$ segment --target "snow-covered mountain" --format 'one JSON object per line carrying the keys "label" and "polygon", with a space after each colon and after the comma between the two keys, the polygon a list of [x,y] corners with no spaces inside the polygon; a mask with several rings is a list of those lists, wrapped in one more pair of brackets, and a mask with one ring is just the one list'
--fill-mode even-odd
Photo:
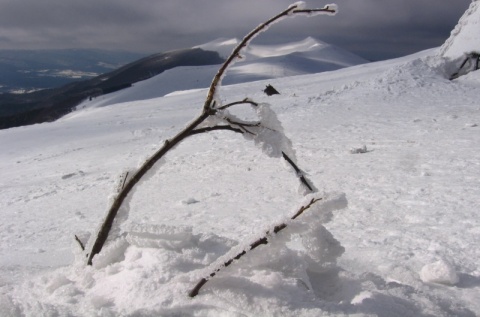
{"label": "snow-covered mountain", "polygon": [[[231,71],[232,76],[237,82],[243,78],[247,78],[265,79],[316,73],[333,70],[365,63],[368,61],[352,53],[310,37],[305,40],[281,45],[253,45],[247,48],[244,54],[245,62],[237,64]],[[215,42],[204,45],[211,50],[215,50]],[[235,42],[233,41],[226,41],[229,43]]]}
{"label": "snow-covered mountain", "polygon": [[476,0],[473,1],[452,32],[450,37],[440,49],[439,54],[445,58],[456,59],[464,57],[465,53],[470,53],[475,52],[480,54],[480,2]]}
{"label": "snow-covered mountain", "polygon": [[[366,63],[368,61],[352,53],[310,37],[298,42],[286,43],[279,45],[251,45],[245,52],[243,59],[230,68],[222,83],[226,85],[242,83],[260,80],[324,72]],[[218,66],[191,66],[187,67],[177,67],[164,72],[147,81],[141,82],[128,89],[116,93],[103,96],[81,104],[78,108],[104,106],[124,102],[148,99],[169,94],[178,91],[205,88],[209,86],[213,77],[218,70]],[[223,58],[227,57],[238,43],[239,39],[219,39],[196,47],[208,51],[218,52]]]}
{"label": "snow-covered mountain", "polygon": [[[69,112],[85,100],[91,101],[92,97],[97,97],[94,101],[83,103],[79,108],[102,106],[116,103],[162,96],[174,91],[208,87],[218,67],[223,61],[217,52],[224,56],[225,52],[232,49],[237,40],[218,40],[198,47],[154,54],[128,64],[118,69],[87,80],[52,89],[44,90],[22,95],[10,94],[0,94],[0,129],[3,129],[55,120]],[[242,83],[262,79],[274,78],[333,70],[366,62],[365,60],[346,51],[311,38],[307,38],[303,41],[272,46],[253,46],[246,61],[231,69],[230,74],[225,80],[225,84]],[[124,89],[136,84],[140,86],[113,94],[112,92]],[[153,80],[144,80],[153,76]]]}
{"label": "snow-covered mountain", "polygon": [[[200,113],[207,90],[164,90],[155,77],[130,89],[130,95],[82,109],[56,122],[0,131],[0,214],[0,316],[438,316],[480,316],[480,251],[479,247],[480,147],[480,72],[471,72],[452,81],[448,79],[451,60],[440,57],[438,48],[398,59],[365,64],[323,73],[276,78],[220,87],[219,95],[224,103],[250,98],[272,106],[293,146],[297,160],[324,199],[278,234],[269,236],[268,242],[215,274],[193,299],[186,296],[196,283],[229,258],[229,252],[249,249],[248,245],[288,218],[307,200],[298,193],[296,174],[279,159],[267,157],[252,141],[229,131],[218,131],[191,137],[168,154],[130,196],[116,226],[119,238],[109,243],[88,267],[73,236],[84,242],[103,218],[122,172],[136,167]],[[261,92],[268,82],[282,92],[269,98]],[[234,114],[247,119],[256,115],[244,104]],[[185,82],[194,81],[188,69]],[[157,81],[157,96],[152,92]]]}

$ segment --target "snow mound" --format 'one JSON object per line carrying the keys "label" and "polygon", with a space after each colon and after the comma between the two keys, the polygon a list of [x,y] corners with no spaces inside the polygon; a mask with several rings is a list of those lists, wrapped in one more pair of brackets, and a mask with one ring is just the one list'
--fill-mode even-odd
{"label": "snow mound", "polygon": [[459,279],[454,266],[446,260],[439,260],[437,262],[425,265],[422,269],[420,273],[420,278],[421,276],[422,281],[426,282],[442,284],[449,285],[454,285],[458,283]]}
{"label": "snow mound", "polygon": [[314,99],[324,102],[331,102],[335,100],[352,100],[352,94],[358,94],[372,99],[382,100],[385,102],[393,100],[401,96],[412,95],[421,100],[423,93],[430,88],[435,89],[442,87],[447,91],[453,91],[458,88],[451,85],[449,78],[451,69],[446,66],[451,65],[433,55],[435,51],[429,51],[429,54],[403,62],[401,62],[367,79],[361,80],[354,80],[341,86],[325,91]]}
{"label": "snow mound", "polygon": [[[218,316],[226,302],[230,302],[228,309],[233,316],[243,313],[264,315],[268,313],[273,305],[279,308],[287,308],[299,300],[306,302],[312,299],[312,291],[319,281],[309,278],[318,274],[335,274],[336,260],[345,250],[324,226],[332,217],[332,212],[347,207],[347,202],[344,194],[324,194],[322,199],[295,221],[286,219],[287,228],[275,235],[268,235],[269,243],[250,252],[227,268],[222,266],[225,261],[243,250],[249,250],[249,245],[257,236],[236,241],[206,233],[193,233],[193,228],[178,226],[135,224],[130,227],[128,235],[111,244],[94,260],[94,267],[82,266],[83,257],[79,257],[73,266],[57,270],[27,282],[17,292],[29,295],[14,303],[7,296],[0,297],[1,312],[23,315],[90,315],[113,316],[122,315],[157,316],[199,313],[203,316]],[[186,295],[200,278],[209,275],[215,268],[223,268],[202,290],[197,298],[189,299]],[[303,203],[318,196],[308,196]],[[258,237],[266,233],[259,232]]]}

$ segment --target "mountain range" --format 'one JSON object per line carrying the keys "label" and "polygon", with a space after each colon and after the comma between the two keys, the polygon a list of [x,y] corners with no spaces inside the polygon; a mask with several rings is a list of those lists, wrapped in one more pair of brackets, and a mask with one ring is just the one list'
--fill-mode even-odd
{"label": "mountain range", "polygon": [[[134,98],[147,99],[153,94],[168,94],[175,90],[202,88],[207,88],[217,67],[207,65],[217,65],[223,62],[225,55],[238,43],[238,39],[219,39],[196,47],[151,55],[128,64],[120,68],[89,79],[70,83],[61,87],[37,91],[25,94],[16,94],[6,93],[0,94],[0,129],[56,120],[79,106],[84,107],[90,100],[103,104]],[[303,41],[270,46],[252,46],[239,63],[232,68],[223,84],[231,84],[273,78],[328,71],[363,63],[367,61],[347,51],[312,38],[307,38]],[[149,86],[152,88],[142,88],[140,96],[135,93],[135,89],[126,89],[136,83]],[[143,80],[154,77],[153,81],[143,82]],[[111,93],[119,90],[123,91],[116,94]]]}
{"label": "mountain range", "polygon": [[92,78],[104,73],[109,72],[145,56],[144,54],[130,52],[97,50],[89,49],[65,49],[63,50],[0,50],[0,93],[15,93],[17,94],[31,92],[38,90],[58,87],[73,82]]}

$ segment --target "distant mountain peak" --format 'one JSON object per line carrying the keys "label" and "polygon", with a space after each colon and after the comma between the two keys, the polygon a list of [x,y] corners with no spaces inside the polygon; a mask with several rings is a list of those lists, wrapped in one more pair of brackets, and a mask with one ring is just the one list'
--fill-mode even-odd
{"label": "distant mountain peak", "polygon": [[[267,58],[271,57],[284,56],[295,53],[309,52],[319,50],[328,47],[335,47],[332,45],[312,37],[307,37],[302,40],[284,43],[263,45],[261,44],[251,44],[244,50],[243,54],[247,56],[246,60],[250,60],[260,58]],[[232,51],[241,40],[234,38],[229,39],[225,38],[219,38],[210,42],[193,47],[205,50],[218,52],[221,57],[227,58]]]}
{"label": "distant mountain peak", "polygon": [[199,45],[192,47],[195,48],[199,48],[208,51],[213,51],[218,52],[221,57],[224,58],[228,57],[232,51],[240,41],[239,39],[235,38],[227,39],[229,38],[219,38],[212,41]]}

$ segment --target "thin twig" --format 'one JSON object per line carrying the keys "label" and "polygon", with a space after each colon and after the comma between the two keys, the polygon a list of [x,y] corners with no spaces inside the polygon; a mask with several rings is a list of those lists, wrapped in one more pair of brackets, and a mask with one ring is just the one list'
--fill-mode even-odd
{"label": "thin twig", "polygon": [[233,131],[234,132],[243,134],[245,132],[241,131],[243,130],[237,129],[229,125],[220,125],[222,126],[218,126],[199,128],[195,129],[190,132],[190,135],[200,134],[202,133],[214,131],[223,130]]}
{"label": "thin twig", "polygon": [[240,53],[243,48],[248,46],[249,43],[254,37],[256,35],[268,27],[277,20],[283,17],[287,16],[291,14],[302,14],[316,12],[320,12],[335,13],[336,11],[329,8],[328,6],[320,9],[305,9],[299,10],[295,5],[288,8],[282,12],[263,23],[258,26],[254,29],[248,34],[244,38],[235,48],[227,59],[221,67],[213,79],[208,92],[207,97],[204,104],[204,111],[208,111],[211,107],[215,96],[217,87],[221,79],[226,71],[233,61],[241,55]]}
{"label": "thin twig", "polygon": [[317,9],[297,9],[292,11],[293,13],[298,14],[305,13],[307,14],[319,12],[335,13],[336,13],[336,10],[332,9],[329,8],[331,7],[326,6],[325,8]]}
{"label": "thin twig", "polygon": [[[230,266],[234,261],[234,260],[238,260],[242,257],[249,251],[253,250],[259,246],[268,244],[268,238],[272,232],[276,234],[281,231],[287,227],[287,223],[282,223],[282,224],[275,226],[272,231],[266,231],[265,236],[257,240],[250,244],[250,249],[247,251],[245,250],[241,252],[234,257],[223,263],[222,267],[216,269],[207,277],[202,278],[196,285],[188,294],[191,298],[197,296],[201,288],[213,277],[223,268]],[[314,204],[324,198],[313,198],[306,206],[302,206],[290,219],[294,220],[300,216],[304,211],[308,209]]]}
{"label": "thin twig", "polygon": [[250,104],[254,106],[258,106],[258,103],[248,99],[249,98],[243,99],[245,100],[230,103],[221,107],[217,108],[219,110],[224,110],[232,106],[242,104]]}
{"label": "thin twig", "polygon": [[314,192],[315,191],[312,185],[310,184],[309,183],[303,173],[303,172],[293,161],[286,153],[282,151],[283,158],[293,167],[298,177],[303,184],[312,192]]}
{"label": "thin twig", "polygon": [[74,235],[75,237],[76,242],[78,243],[82,251],[85,251],[85,247],[81,240],[79,239],[77,235]]}
{"label": "thin twig", "polygon": [[234,121],[229,118],[224,118],[224,120],[231,124],[231,125],[239,127],[244,133],[248,133],[249,134],[254,135],[256,134],[252,132],[247,129],[247,127],[261,127],[261,123],[259,122],[240,122]]}

